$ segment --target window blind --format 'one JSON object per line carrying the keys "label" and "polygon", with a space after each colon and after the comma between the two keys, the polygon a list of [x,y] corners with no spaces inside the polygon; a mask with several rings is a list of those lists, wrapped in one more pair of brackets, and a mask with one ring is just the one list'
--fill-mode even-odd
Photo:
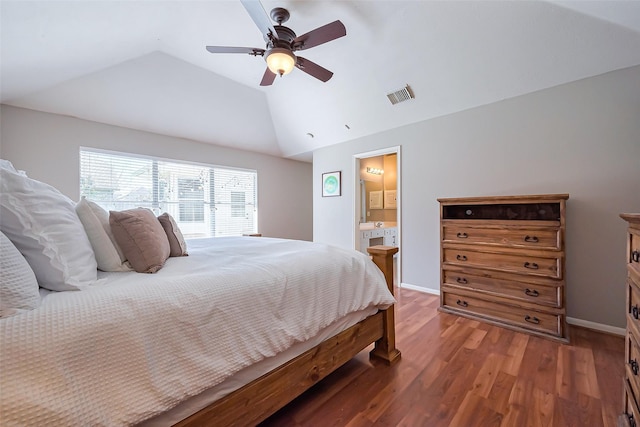
{"label": "window blind", "polygon": [[80,195],[98,204],[107,210],[122,210],[140,207],[149,208],[157,215],[167,212],[172,215],[186,238],[231,236],[257,232],[257,171],[201,164],[85,148],[80,150]]}

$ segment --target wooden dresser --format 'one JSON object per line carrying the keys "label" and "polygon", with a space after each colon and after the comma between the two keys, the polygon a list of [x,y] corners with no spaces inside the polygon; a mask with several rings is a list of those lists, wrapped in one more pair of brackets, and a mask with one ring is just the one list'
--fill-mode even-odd
{"label": "wooden dresser", "polygon": [[568,342],[565,299],[565,206],[568,194],[456,198],[439,198],[441,221],[441,299],[440,310],[481,320],[520,331]]}
{"label": "wooden dresser", "polygon": [[633,426],[640,425],[640,413],[638,404],[640,403],[640,318],[640,214],[620,214],[622,218],[628,222],[628,231],[626,257],[627,272],[626,291],[627,325],[625,352],[624,406],[624,413],[619,419],[619,426]]}

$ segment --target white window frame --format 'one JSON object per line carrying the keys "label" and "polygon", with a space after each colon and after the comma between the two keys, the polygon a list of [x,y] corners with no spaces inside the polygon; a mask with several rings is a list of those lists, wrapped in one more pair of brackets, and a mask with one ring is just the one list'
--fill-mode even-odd
{"label": "white window frame", "polygon": [[[258,232],[258,176],[256,170],[231,167],[144,155],[85,147],[80,147],[80,195],[93,201],[107,210],[121,210],[139,207],[147,207],[157,215],[167,212],[173,216],[186,238],[230,236],[246,234],[254,234]],[[178,184],[197,180],[194,171],[198,171],[202,187],[195,190],[201,192],[204,212],[203,221],[180,221],[180,209],[186,203],[198,203],[200,197],[193,199],[180,197],[180,193],[186,190]],[[233,201],[231,193],[245,191],[245,217],[233,216],[239,205]],[[137,184],[141,190],[134,194],[131,190],[127,193],[127,185],[133,186],[139,177],[141,184]],[[127,160],[138,165],[127,169]],[[131,173],[131,177],[128,181],[124,173]],[[126,197],[115,195],[125,193]],[[114,174],[117,165],[118,174]]]}

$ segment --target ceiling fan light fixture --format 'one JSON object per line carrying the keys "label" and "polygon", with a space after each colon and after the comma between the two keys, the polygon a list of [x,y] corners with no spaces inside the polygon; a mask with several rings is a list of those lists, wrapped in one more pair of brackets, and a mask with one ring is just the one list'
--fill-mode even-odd
{"label": "ceiling fan light fixture", "polygon": [[296,57],[289,49],[275,47],[269,50],[265,56],[266,63],[271,72],[281,76],[287,74],[292,71],[296,63]]}

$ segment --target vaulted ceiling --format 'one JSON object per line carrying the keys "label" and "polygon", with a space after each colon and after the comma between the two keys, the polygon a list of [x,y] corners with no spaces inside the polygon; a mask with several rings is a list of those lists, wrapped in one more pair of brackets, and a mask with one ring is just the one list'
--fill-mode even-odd
{"label": "vaulted ceiling", "polygon": [[[345,24],[347,36],[304,51],[303,56],[336,73],[326,84],[296,69],[267,87],[258,86],[266,67],[263,58],[240,54],[211,54],[204,49],[206,45],[265,47],[262,35],[239,1],[60,1],[0,0],[0,101],[5,104],[72,116],[104,123],[308,161],[313,150],[396,127],[452,113],[615,70],[640,64],[640,1],[397,1],[317,1],[265,0],[261,2],[267,13],[274,7],[286,7],[292,15],[286,24],[300,35],[337,19]],[[393,106],[386,95],[409,85],[416,98]]]}

